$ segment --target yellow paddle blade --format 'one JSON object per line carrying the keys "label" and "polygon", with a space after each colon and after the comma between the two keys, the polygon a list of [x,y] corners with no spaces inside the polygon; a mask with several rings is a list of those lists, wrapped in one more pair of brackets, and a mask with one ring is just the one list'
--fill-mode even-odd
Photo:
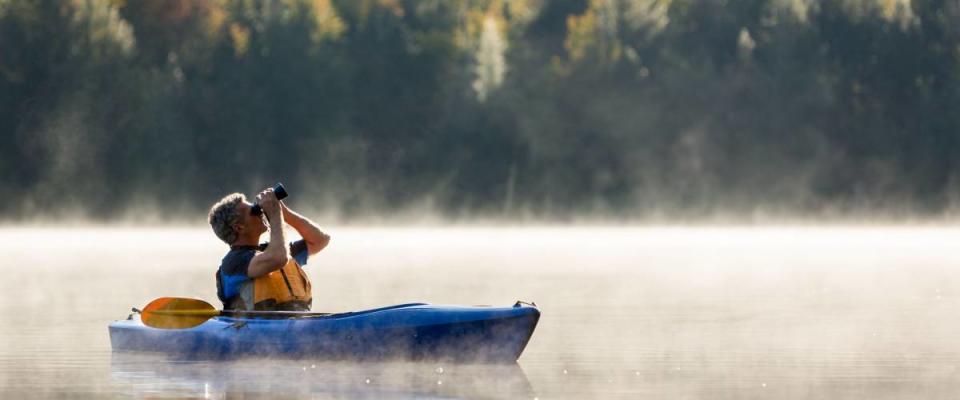
{"label": "yellow paddle blade", "polygon": [[178,329],[195,327],[215,316],[220,315],[218,311],[210,304],[202,300],[185,298],[158,298],[147,305],[141,312],[141,319],[144,324],[151,327],[165,329]]}

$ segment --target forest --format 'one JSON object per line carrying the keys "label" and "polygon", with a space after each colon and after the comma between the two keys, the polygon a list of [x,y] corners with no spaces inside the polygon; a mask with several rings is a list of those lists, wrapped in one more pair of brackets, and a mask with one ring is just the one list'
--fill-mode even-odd
{"label": "forest", "polygon": [[928,0],[105,0],[0,0],[0,194],[0,221],[77,218],[108,221],[149,215],[201,220],[212,203],[230,191],[248,194],[282,180],[298,206],[349,222],[403,215],[432,215],[452,221],[699,220],[723,215],[734,219],[793,218],[938,218],[956,213],[960,189],[960,2]]}

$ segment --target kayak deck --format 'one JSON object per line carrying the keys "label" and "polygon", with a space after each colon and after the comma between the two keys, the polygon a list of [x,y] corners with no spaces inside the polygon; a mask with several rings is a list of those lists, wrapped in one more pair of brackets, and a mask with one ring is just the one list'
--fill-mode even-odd
{"label": "kayak deck", "polygon": [[444,359],[460,362],[514,362],[520,356],[536,327],[540,314],[536,307],[517,302],[513,307],[453,306],[416,303],[398,305],[362,311],[310,317],[276,319],[215,316],[197,327],[183,329],[158,329],[145,326],[136,314],[127,320],[117,321],[109,325],[113,351],[153,352],[202,358],[275,357],[366,360],[401,359],[411,360]]}

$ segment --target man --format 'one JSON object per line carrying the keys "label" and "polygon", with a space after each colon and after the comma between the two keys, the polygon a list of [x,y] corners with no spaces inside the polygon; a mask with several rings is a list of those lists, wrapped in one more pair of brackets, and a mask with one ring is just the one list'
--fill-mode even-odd
{"label": "man", "polygon": [[[330,238],[315,223],[291,210],[278,200],[272,189],[268,188],[256,195],[256,201],[262,211],[258,212],[242,193],[229,194],[213,205],[208,215],[208,221],[218,237],[230,246],[230,250],[223,259],[216,275],[218,296],[223,303],[225,310],[276,310],[309,311],[312,301],[310,280],[301,267],[307,263],[308,256],[318,253],[328,245]],[[286,244],[283,229],[284,221],[300,234],[303,239]],[[269,230],[270,242],[259,244],[260,236]]]}

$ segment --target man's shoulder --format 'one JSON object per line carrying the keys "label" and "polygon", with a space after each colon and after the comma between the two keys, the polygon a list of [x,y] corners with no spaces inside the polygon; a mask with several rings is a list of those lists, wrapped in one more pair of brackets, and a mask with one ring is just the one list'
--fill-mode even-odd
{"label": "man's shoulder", "polygon": [[251,259],[256,255],[256,249],[242,248],[240,249],[232,249],[226,253],[221,262],[220,269],[225,275],[247,275],[247,268]]}

